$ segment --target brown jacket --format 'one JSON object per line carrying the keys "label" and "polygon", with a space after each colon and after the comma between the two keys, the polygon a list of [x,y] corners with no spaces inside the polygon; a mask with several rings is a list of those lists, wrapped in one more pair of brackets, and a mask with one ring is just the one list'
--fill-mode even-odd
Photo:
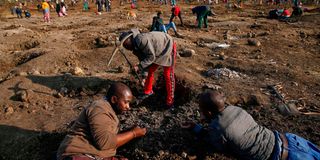
{"label": "brown jacket", "polygon": [[157,32],[157,31],[145,33],[141,33],[137,30],[133,29],[131,30],[133,33],[134,53],[138,58],[140,62],[140,66],[143,70],[144,69],[148,67],[153,63],[163,66],[170,67],[173,63],[173,56],[172,52],[173,48],[173,38],[169,35],[163,32]]}
{"label": "brown jacket", "polygon": [[119,128],[119,121],[114,111],[109,103],[105,100],[98,100],[93,102],[87,107],[82,111],[78,118],[73,125],[70,131],[60,145],[58,151],[57,156],[59,160],[64,156],[79,155],[88,154],[93,156],[102,158],[114,156],[116,153],[116,138]]}

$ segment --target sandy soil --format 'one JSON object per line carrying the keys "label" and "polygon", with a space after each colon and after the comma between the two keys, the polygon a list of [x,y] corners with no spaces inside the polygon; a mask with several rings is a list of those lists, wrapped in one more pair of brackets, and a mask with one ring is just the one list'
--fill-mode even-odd
{"label": "sandy soil", "polygon": [[[191,133],[180,128],[181,122],[190,119],[198,122],[199,116],[197,111],[196,96],[206,87],[220,87],[227,97],[228,104],[242,106],[261,124],[271,129],[298,134],[320,145],[320,115],[282,115],[277,108],[280,102],[270,88],[274,86],[284,98],[285,103],[290,103],[301,112],[320,112],[320,27],[320,13],[305,14],[300,18],[289,23],[266,19],[269,7],[245,5],[246,9],[226,9],[224,3],[214,6],[217,16],[209,18],[209,29],[198,30],[195,26],[195,19],[190,10],[191,5],[182,4],[185,27],[179,26],[180,22],[176,20],[179,31],[185,38],[174,37],[181,55],[191,48],[196,52],[190,57],[178,56],[176,70],[177,83],[176,98],[177,104],[174,112],[166,111],[160,108],[164,93],[160,78],[157,84],[156,95],[140,106],[133,106],[132,112],[120,116],[122,131],[136,124],[146,126],[149,130],[147,136],[120,148],[118,153],[133,159],[236,159],[231,156],[214,153],[204,153],[206,148],[197,141]],[[114,4],[112,13],[103,13],[99,17],[93,11],[82,12],[79,6],[69,8],[68,17],[58,17],[52,9],[52,22],[48,24],[43,22],[41,13],[33,10],[31,19],[19,19],[11,15],[8,9],[2,6],[0,21],[0,159],[52,159],[58,146],[71,124],[86,104],[104,95],[108,86],[115,81],[122,81],[131,86],[136,96],[140,89],[137,85],[137,81],[129,72],[129,67],[124,58],[118,53],[108,69],[106,64],[114,47],[114,41],[120,32],[135,28],[147,31],[157,10],[163,10],[166,23],[170,16],[170,7],[147,4],[134,11],[138,14],[137,20],[127,19],[129,4],[118,6],[118,2]],[[217,48],[215,43],[230,44],[229,48]],[[137,59],[128,52],[129,59],[136,63]],[[225,71],[221,76],[217,71]],[[174,35],[172,31],[168,34]]]}

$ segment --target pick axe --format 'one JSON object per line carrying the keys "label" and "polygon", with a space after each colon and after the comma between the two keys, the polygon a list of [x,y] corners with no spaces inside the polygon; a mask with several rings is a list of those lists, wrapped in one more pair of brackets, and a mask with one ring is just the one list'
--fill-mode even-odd
{"label": "pick axe", "polygon": [[109,64],[110,66],[112,59],[113,61],[114,55],[118,52],[116,51],[120,51],[120,52],[125,59],[129,65],[135,76],[138,78],[140,85],[142,85],[142,80],[141,78],[134,68],[132,64],[127,57],[122,49],[124,41],[128,39],[129,37],[133,35],[133,33],[130,33],[130,34],[123,38],[124,39],[120,41],[120,45],[118,46],[116,45],[115,49],[114,49],[110,58],[108,62],[107,67],[109,67]]}

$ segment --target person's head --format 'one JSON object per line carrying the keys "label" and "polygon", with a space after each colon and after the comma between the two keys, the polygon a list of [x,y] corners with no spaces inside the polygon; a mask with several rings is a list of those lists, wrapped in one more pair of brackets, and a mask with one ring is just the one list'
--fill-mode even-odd
{"label": "person's head", "polygon": [[159,11],[157,13],[157,17],[161,17],[162,13],[163,12]]}
{"label": "person's head", "polygon": [[[123,43],[123,47],[127,49],[132,51],[134,48],[132,41],[133,36],[132,35],[126,39]],[[125,38],[130,34],[133,32],[125,32],[121,33],[121,34],[119,38],[120,42],[121,41]]]}
{"label": "person's head", "polygon": [[107,99],[112,106],[116,113],[120,114],[121,113],[129,110],[130,108],[130,102],[131,102],[133,98],[132,93],[129,87],[123,83],[117,82],[113,84],[112,84],[109,89],[106,96],[107,98]]}
{"label": "person's head", "polygon": [[199,100],[199,105],[200,111],[205,118],[208,119],[212,119],[214,115],[218,114],[218,113],[223,111],[225,106],[225,99],[224,94],[214,90],[208,90],[206,91],[200,95]]}

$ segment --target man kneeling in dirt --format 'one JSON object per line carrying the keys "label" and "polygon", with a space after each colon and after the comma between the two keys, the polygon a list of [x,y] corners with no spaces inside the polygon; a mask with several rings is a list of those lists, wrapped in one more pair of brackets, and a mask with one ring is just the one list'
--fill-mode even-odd
{"label": "man kneeling in dirt", "polygon": [[175,84],[174,73],[174,69],[176,53],[176,44],[171,36],[165,33],[161,32],[157,32],[141,33],[136,29],[132,29],[131,31],[122,33],[119,39],[121,42],[125,37],[129,37],[124,41],[123,45],[125,48],[133,52],[134,55],[137,56],[140,62],[138,66],[135,67],[135,70],[142,72],[148,69],[148,73],[144,87],[144,93],[140,96],[138,98],[139,103],[153,94],[153,85],[154,73],[158,68],[159,66],[163,66],[164,72],[163,72],[166,83],[166,92],[167,90],[166,104],[165,108],[170,109],[174,108],[174,90]]}
{"label": "man kneeling in dirt", "polygon": [[131,101],[133,96],[129,87],[122,83],[113,83],[107,93],[106,97],[103,99],[94,101],[82,111],[78,118],[74,123],[70,131],[60,145],[57,155],[58,160],[87,160],[100,159],[107,160],[126,159],[124,158],[115,158],[116,150],[119,147],[125,144],[131,140],[138,137],[144,136],[147,133],[145,128],[136,127],[129,131],[118,134],[119,126],[119,121],[116,115],[129,110],[130,108],[129,104]]}
{"label": "man kneeling in dirt", "polygon": [[206,119],[211,121],[207,129],[203,128],[201,125],[189,122],[181,126],[187,128],[192,128],[195,133],[199,135],[199,137],[207,137],[207,139],[216,151],[229,152],[233,153],[237,158],[244,159],[258,159],[264,160],[268,159],[273,160],[298,160],[307,159],[309,160],[320,159],[320,150],[316,145],[303,138],[291,133],[280,133],[277,131],[272,131],[264,127],[257,124],[251,116],[244,109],[234,106],[225,106],[225,100],[224,95],[216,91],[211,90],[204,93],[200,96],[200,100],[199,107],[202,114]]}

